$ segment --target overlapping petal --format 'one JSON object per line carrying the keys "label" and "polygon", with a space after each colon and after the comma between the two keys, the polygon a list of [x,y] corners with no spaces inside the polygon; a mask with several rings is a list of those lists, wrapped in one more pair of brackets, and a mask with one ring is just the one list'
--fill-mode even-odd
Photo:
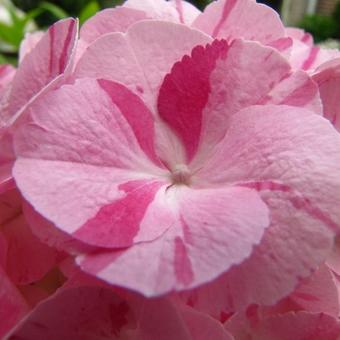
{"label": "overlapping petal", "polygon": [[337,130],[340,131],[340,106],[338,102],[339,97],[340,93],[340,57],[324,64],[318,69],[312,79],[318,83],[319,89],[323,105],[323,112],[325,117],[330,120]]}
{"label": "overlapping petal", "polygon": [[146,13],[150,18],[168,21],[190,25],[200,13],[198,9],[186,1],[180,0],[173,0],[169,1],[161,0],[147,0],[143,1],[133,0],[126,0],[123,6],[129,8],[137,9],[142,11]]}
{"label": "overlapping petal", "polygon": [[155,108],[158,90],[166,73],[170,71],[172,65],[184,55],[189,53],[195,45],[208,43],[211,39],[202,33],[182,25],[178,25],[168,22],[144,21],[133,25],[127,30],[126,34],[118,33],[114,33],[103,36],[90,45],[79,61],[73,77],[80,78],[87,77],[112,80],[120,82],[142,97],[151,109]]}
{"label": "overlapping petal", "polygon": [[278,14],[273,10],[265,5],[257,3],[252,0],[219,0],[213,2],[206,7],[204,11],[194,22],[192,26],[199,29],[215,38],[225,38],[228,42],[239,37],[247,40],[253,40],[258,41],[264,44],[270,43],[285,36],[284,28]]}
{"label": "overlapping petal", "polygon": [[1,320],[0,327],[0,336],[4,337],[8,331],[18,323],[21,319],[29,310],[28,306],[26,302],[18,290],[11,282],[0,265],[0,316]]}
{"label": "overlapping petal", "polygon": [[0,101],[5,94],[8,89],[9,84],[10,84],[14,77],[16,72],[16,70],[13,66],[5,64],[6,65],[0,65]]}
{"label": "overlapping petal", "polygon": [[226,329],[230,331],[236,339],[241,340],[252,339],[270,340],[274,339],[281,340],[288,340],[292,339],[301,340],[307,339],[314,340],[322,339],[329,340],[337,340],[340,332],[340,326],[339,321],[335,318],[326,314],[321,313],[293,312],[266,317],[262,318],[256,315],[249,317],[243,315],[239,316],[236,316],[226,323]]}
{"label": "overlapping petal", "polygon": [[[165,178],[161,177],[164,171],[156,165],[162,166],[154,151],[153,134],[153,119],[151,114],[138,97],[119,84],[106,81],[85,80],[80,80],[74,85],[67,85],[48,95],[32,109],[31,121],[18,132],[16,150],[20,158],[15,169],[19,184],[30,203],[40,212],[64,231],[87,243],[97,246],[121,247],[130,245],[135,242],[156,237],[171,225],[171,215],[164,203]],[[144,222],[149,233],[138,230]],[[115,230],[107,228],[115,219]],[[156,222],[154,213],[159,218],[157,230],[154,226]],[[44,198],[39,191],[43,189],[45,194]],[[22,188],[27,185],[27,190]]]}
{"label": "overlapping petal", "polygon": [[139,21],[147,19],[148,17],[144,12],[137,10],[128,8],[119,7],[115,8],[110,8],[99,12],[84,23],[80,30],[80,39],[84,41],[87,45],[94,41],[101,36],[108,33],[119,32],[124,32],[133,24]]}
{"label": "overlapping petal", "polygon": [[11,91],[7,100],[7,105],[1,115],[1,127],[10,125],[18,116],[18,111],[24,107],[28,102],[56,78],[64,73],[67,68],[70,67],[70,62],[75,43],[77,32],[77,22],[73,19],[65,19],[54,24],[40,40],[37,44],[35,49],[24,59],[13,80]]}
{"label": "overlapping petal", "polygon": [[[263,105],[273,104],[282,105],[288,105],[308,108],[318,113],[322,111],[317,85],[302,71],[293,72],[288,62],[277,52],[270,48],[266,48],[256,43],[237,40],[229,45],[224,40],[215,42],[205,48],[198,46],[192,52],[191,57],[185,57],[173,67],[171,73],[166,76],[160,90],[158,101],[158,109],[160,117],[174,130],[181,139],[186,149],[188,162],[194,157],[196,152],[201,153],[193,166],[200,166],[199,162],[224,136],[229,126],[229,122],[233,115],[243,108],[254,104]],[[256,78],[252,75],[256,71]]]}
{"label": "overlapping petal", "polygon": [[127,298],[121,297],[107,288],[95,286],[85,286],[74,288],[64,289],[40,305],[19,324],[5,339],[11,340],[22,336],[29,340],[45,339],[47,335],[51,339],[92,339],[96,338],[105,339],[127,339],[134,338],[144,340],[152,340],[161,338],[165,340],[170,339],[186,340],[195,339],[205,339],[205,335],[217,340],[228,340],[232,339],[228,332],[222,328],[221,324],[209,317],[176,304],[169,299],[161,299],[148,301],[137,296],[128,294]]}

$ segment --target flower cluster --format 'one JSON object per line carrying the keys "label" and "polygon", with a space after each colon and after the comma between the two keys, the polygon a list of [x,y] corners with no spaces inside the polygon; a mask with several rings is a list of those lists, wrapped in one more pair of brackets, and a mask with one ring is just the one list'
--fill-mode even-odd
{"label": "flower cluster", "polygon": [[340,332],[340,244],[337,236],[340,231],[340,104],[340,51],[317,48],[309,34],[297,29],[285,28],[273,10],[252,0],[216,0],[201,12],[185,1],[145,0],[128,0],[122,6],[101,11],[87,21],[78,32],[78,21],[71,18],[57,22],[44,33],[29,35],[22,43],[18,69],[3,65],[0,72],[0,337],[7,339],[177,339],[181,340],[304,339],[336,340]]}

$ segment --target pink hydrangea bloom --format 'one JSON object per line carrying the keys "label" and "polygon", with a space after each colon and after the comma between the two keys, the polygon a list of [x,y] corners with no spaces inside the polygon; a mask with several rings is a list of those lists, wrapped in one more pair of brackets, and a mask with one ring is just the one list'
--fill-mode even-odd
{"label": "pink hydrangea bloom", "polygon": [[[111,79],[80,79],[44,96],[29,109],[30,121],[21,127],[16,136],[16,152],[18,156],[14,172],[17,183],[24,196],[37,211],[63,231],[81,242],[101,249],[78,256],[78,262],[83,269],[111,283],[133,289],[151,296],[196,287],[226,273],[229,282],[244,286],[244,295],[238,290],[232,294],[234,307],[256,302],[273,303],[292,290],[300,278],[308,275],[329,253],[340,218],[336,203],[340,184],[334,173],[340,170],[339,136],[325,120],[311,111],[322,113],[316,85],[303,71],[293,72],[287,62],[272,48],[237,40],[230,44],[219,40],[205,47],[210,38],[194,30],[171,23],[145,21],[133,25],[124,33],[108,34],[96,40],[82,57],[75,70],[74,78],[90,77]],[[286,233],[293,228],[289,242],[300,247],[286,252]],[[266,288],[263,296],[256,294],[258,284]],[[196,44],[203,44],[184,57]],[[104,53],[94,54],[95,46]],[[183,59],[172,67],[175,60]]]}
{"label": "pink hydrangea bloom", "polygon": [[167,339],[318,339],[335,340],[340,331],[340,266],[337,236],[340,225],[339,201],[340,197],[340,147],[338,97],[340,85],[338,52],[326,51],[314,46],[311,36],[299,29],[285,28],[274,10],[253,0],[214,0],[202,13],[186,1],[128,0],[121,6],[101,11],[87,21],[78,32],[76,19],[59,21],[46,32],[27,36],[21,46],[18,70],[7,66],[0,69],[0,295],[0,337],[36,339],[54,338]]}

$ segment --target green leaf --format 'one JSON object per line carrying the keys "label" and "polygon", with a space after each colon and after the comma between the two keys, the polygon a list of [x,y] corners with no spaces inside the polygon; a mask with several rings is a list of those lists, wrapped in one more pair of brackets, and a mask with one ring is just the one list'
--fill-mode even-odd
{"label": "green leaf", "polygon": [[100,10],[100,6],[97,1],[91,1],[91,2],[87,4],[81,12],[80,11],[79,18],[80,24],[82,24],[88,19],[94,15]]}

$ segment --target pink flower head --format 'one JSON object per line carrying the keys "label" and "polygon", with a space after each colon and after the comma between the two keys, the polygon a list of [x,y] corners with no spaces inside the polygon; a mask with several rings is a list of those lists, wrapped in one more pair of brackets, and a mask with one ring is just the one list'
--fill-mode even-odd
{"label": "pink flower head", "polygon": [[[336,174],[340,169],[340,136],[325,119],[316,113],[322,113],[316,84],[302,71],[293,72],[289,64],[273,49],[253,42],[212,40],[202,33],[174,23],[144,21],[133,25],[124,33],[108,34],[96,40],[83,55],[74,71],[75,82],[44,95],[29,109],[30,119],[15,135],[15,147],[18,157],[14,170],[17,185],[34,209],[74,239],[97,249],[93,252],[85,251],[76,258],[83,270],[113,284],[136,290],[148,296],[189,289],[210,282],[223,274],[228,276],[228,284],[238,291],[229,300],[237,307],[257,301],[273,303],[293,290],[299,279],[308,275],[328,255],[340,221],[338,205],[340,182]],[[218,287],[225,291],[224,283]]]}

